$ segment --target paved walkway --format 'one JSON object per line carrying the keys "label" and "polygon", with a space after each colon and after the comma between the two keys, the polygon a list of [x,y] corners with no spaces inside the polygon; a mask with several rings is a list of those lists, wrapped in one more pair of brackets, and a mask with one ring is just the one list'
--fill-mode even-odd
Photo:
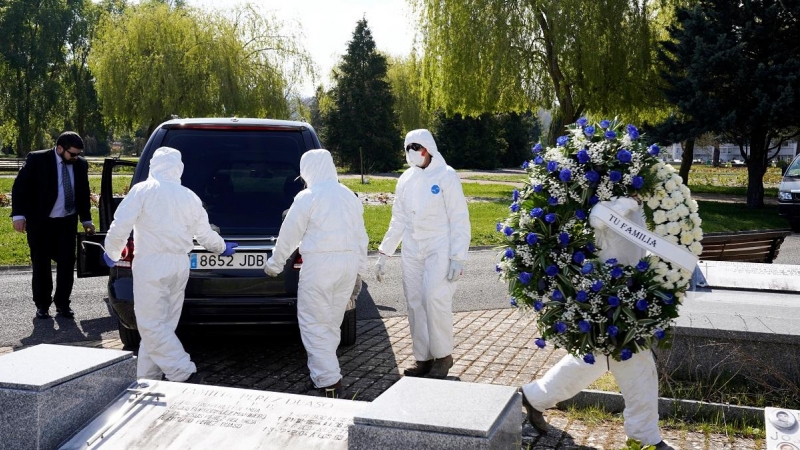
{"label": "paved walkway", "polygon": [[[538,349],[534,343],[534,318],[511,308],[455,313],[455,363],[450,375],[463,381],[518,386],[538,377],[562,357],[564,352],[550,348]],[[200,371],[207,375],[204,383],[239,388],[268,390],[308,395],[308,375],[305,353],[298,337],[252,336],[244,337],[192,337],[184,341]],[[359,321],[357,345],[340,349],[340,361],[348,394],[357,400],[372,401],[401,377],[401,368],[412,362],[410,337],[406,316],[393,318]],[[523,429],[523,449],[619,449],[624,447],[625,439],[621,418],[617,415],[607,420],[585,420],[579,415],[551,409],[545,415],[552,429],[549,434],[542,438],[526,423]],[[679,428],[662,425],[663,436],[677,449],[730,450],[757,450],[766,449],[763,441],[706,432],[702,424],[684,424]],[[122,345],[118,339],[103,341],[90,341],[73,344],[78,345],[121,349]],[[13,349],[0,349],[0,355]],[[524,416],[520,410],[520,422]]]}

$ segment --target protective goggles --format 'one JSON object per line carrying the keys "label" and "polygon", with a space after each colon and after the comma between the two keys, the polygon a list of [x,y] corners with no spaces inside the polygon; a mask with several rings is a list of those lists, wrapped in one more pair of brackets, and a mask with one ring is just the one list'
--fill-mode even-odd
{"label": "protective goggles", "polygon": [[415,151],[419,151],[423,146],[420,144],[416,143],[412,143],[408,145],[407,145],[405,149],[407,151],[413,150]]}

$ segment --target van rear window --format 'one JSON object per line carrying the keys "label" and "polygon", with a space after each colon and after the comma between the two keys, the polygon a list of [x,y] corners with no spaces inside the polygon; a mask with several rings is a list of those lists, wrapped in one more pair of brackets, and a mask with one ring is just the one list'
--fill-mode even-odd
{"label": "van rear window", "polygon": [[230,235],[241,234],[277,234],[281,225],[282,213],[290,207],[295,195],[303,188],[302,182],[294,180],[299,176],[299,161],[306,148],[301,132],[288,130],[208,130],[174,129],[167,132],[161,145],[175,148],[181,151],[184,168],[182,184],[193,190],[201,199],[208,213],[210,222],[220,228],[222,234]]}

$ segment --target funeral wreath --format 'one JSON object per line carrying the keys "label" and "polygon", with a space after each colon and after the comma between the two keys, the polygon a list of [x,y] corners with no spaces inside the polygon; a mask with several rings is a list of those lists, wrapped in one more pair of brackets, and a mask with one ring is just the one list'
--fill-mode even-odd
{"label": "funeral wreath", "polygon": [[[634,353],[658,346],[668,346],[671,326],[693,274],[686,264],[679,265],[653,251],[659,242],[693,258],[701,253],[702,230],[697,204],[673,167],[657,158],[660,150],[656,145],[646,146],[636,126],[605,120],[593,125],[582,118],[557,139],[557,147],[543,148],[540,143],[533,147],[531,159],[522,164],[528,174],[524,188],[514,191],[509,216],[496,226],[507,242],[501,249],[496,270],[509,284],[512,305],[536,311],[539,335],[535,344],[541,348],[550,342],[591,364],[597,355],[608,355],[618,360],[628,360]],[[646,228],[638,231],[635,226],[624,226],[618,232],[625,233],[650,252],[634,265],[624,265],[615,259],[601,260],[594,229],[590,224],[590,214],[598,204],[620,198],[634,199],[642,205]]]}

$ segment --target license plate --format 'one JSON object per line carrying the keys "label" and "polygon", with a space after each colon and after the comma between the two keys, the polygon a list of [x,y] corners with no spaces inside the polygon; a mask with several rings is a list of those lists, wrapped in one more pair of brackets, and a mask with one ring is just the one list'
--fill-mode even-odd
{"label": "license plate", "polygon": [[266,253],[236,253],[231,256],[224,256],[208,253],[192,253],[190,256],[190,269],[194,270],[223,269],[259,269],[264,267],[269,255]]}

